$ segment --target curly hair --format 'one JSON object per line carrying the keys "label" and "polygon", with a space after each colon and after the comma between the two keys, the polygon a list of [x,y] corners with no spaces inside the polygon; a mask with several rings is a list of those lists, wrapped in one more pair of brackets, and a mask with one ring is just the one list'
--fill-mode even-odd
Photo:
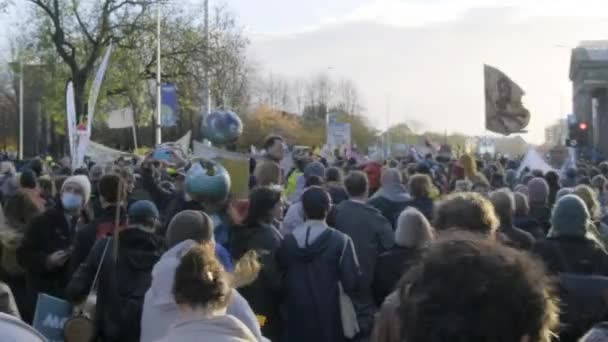
{"label": "curly hair", "polygon": [[530,341],[551,342],[554,330],[558,324],[558,308],[555,288],[540,262],[525,253],[505,246],[495,240],[483,238],[467,233],[460,232],[454,235],[446,236],[431,246],[418,265],[409,271],[401,281],[398,290],[400,301],[398,310],[402,340],[410,342],[520,341],[526,335]]}
{"label": "curly hair", "polygon": [[175,272],[175,279],[172,293],[177,304],[187,305],[194,308],[198,307],[211,310],[216,310],[225,308],[229,301],[231,293],[230,282],[223,268],[215,256],[214,247],[210,244],[200,244],[193,247],[183,256]]}
{"label": "curly hair", "polygon": [[494,236],[499,223],[492,205],[488,200],[479,194],[469,192],[467,193],[457,193],[447,196],[437,207],[433,226],[439,231],[443,231],[452,228],[457,228],[477,233]]}

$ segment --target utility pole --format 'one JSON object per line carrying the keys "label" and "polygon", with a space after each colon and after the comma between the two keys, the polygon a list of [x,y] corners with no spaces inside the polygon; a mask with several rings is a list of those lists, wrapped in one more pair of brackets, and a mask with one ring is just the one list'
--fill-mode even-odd
{"label": "utility pole", "polygon": [[208,0],[204,0],[204,25],[205,45],[204,54],[205,60],[205,64],[203,82],[203,118],[210,113],[211,106],[209,76],[209,47],[210,43],[209,34],[209,4]]}
{"label": "utility pole", "polygon": [[24,136],[23,132],[24,126],[23,122],[24,116],[24,73],[23,60],[21,55],[20,57],[20,69],[19,92],[19,150],[18,157],[19,155],[19,160],[23,160],[24,155],[23,136]]}
{"label": "utility pole", "polygon": [[162,101],[161,96],[161,42],[160,38],[161,28],[161,13],[160,2],[157,6],[157,65],[156,80],[157,92],[156,115],[156,127],[155,141],[157,145],[162,144],[161,112]]}

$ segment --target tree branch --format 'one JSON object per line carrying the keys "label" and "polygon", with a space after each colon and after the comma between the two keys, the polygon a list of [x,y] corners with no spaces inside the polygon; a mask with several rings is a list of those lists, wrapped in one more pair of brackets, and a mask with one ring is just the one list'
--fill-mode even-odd
{"label": "tree branch", "polygon": [[93,38],[85,24],[83,22],[80,16],[77,5],[76,0],[72,0],[73,8],[75,9],[73,9],[77,22],[85,36],[89,41],[92,45],[96,44],[96,42],[94,38]]}

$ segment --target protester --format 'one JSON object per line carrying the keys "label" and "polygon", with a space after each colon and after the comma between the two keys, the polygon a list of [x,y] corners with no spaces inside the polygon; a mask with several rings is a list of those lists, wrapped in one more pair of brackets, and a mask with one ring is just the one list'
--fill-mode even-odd
{"label": "protester", "polygon": [[[107,236],[112,235],[118,230],[124,227],[126,216],[124,208],[121,202],[125,199],[125,185],[122,179],[117,174],[106,174],[100,180],[98,184],[99,192],[99,199],[102,209],[102,213],[89,224],[76,232],[73,254],[70,261],[72,269],[75,270],[88,256],[96,241]],[[115,228],[117,212],[119,216],[119,226]]]}
{"label": "protester", "polygon": [[[168,227],[166,238],[167,246],[169,250],[164,253],[152,272],[153,277],[150,288],[146,293],[143,309],[141,342],[150,342],[158,340],[165,335],[173,323],[179,319],[178,307],[173,297],[172,292],[174,284],[175,271],[182,256],[198,243],[214,245],[215,255],[227,272],[231,272],[233,268],[232,262],[228,253],[221,245],[215,243],[213,235],[214,226],[210,218],[204,212],[188,210],[181,212],[174,217]],[[237,318],[249,328],[259,342],[262,338],[260,327],[252,310],[248,303],[237,291],[233,289],[226,313]],[[252,270],[256,272],[260,270]]]}
{"label": "protester", "polygon": [[557,193],[560,189],[560,182],[559,175],[554,171],[548,171],[544,176],[545,179],[549,187],[549,191],[548,202],[549,206],[552,208],[556,201],[556,197]]}
{"label": "protester", "polygon": [[561,179],[561,183],[562,187],[574,188],[577,184],[577,179],[576,181],[577,175],[577,170],[574,168],[568,168],[565,173],[565,177]]}
{"label": "protester", "polygon": [[90,170],[90,177],[89,177],[91,184],[92,189],[91,194],[90,207],[93,212],[94,217],[96,218],[103,215],[103,208],[99,196],[99,183],[101,179],[104,175],[104,169],[102,165],[94,165]]}
{"label": "protester", "polygon": [[379,151],[372,155],[372,160],[365,164],[362,171],[366,174],[368,180],[369,194],[374,194],[379,188],[381,184],[382,167],[384,160],[383,153]]}
{"label": "protester", "polygon": [[549,231],[550,225],[551,209],[548,202],[550,189],[544,178],[537,177],[532,179],[528,183],[528,188],[529,190],[528,197],[530,209],[530,215],[541,224],[545,233]]}
{"label": "protester", "polygon": [[[84,263],[79,266],[67,288],[67,297],[71,303],[77,304],[85,301],[96,278],[98,282],[97,286],[97,301],[95,313],[95,325],[98,337],[104,342],[137,341],[140,336],[142,312],[145,293],[149,289],[152,278],[152,268],[158,261],[163,253],[164,243],[163,239],[155,234],[155,229],[159,219],[159,212],[154,203],[145,200],[134,203],[128,211],[128,227],[117,234],[97,241]],[[104,199],[108,195],[103,193],[103,178],[100,182],[100,194]],[[100,270],[97,278],[97,269]]]}
{"label": "protester", "polygon": [[484,197],[476,193],[459,193],[449,195],[437,205],[436,215],[432,226],[439,232],[455,229],[467,231],[494,238],[498,227],[500,223],[496,215],[492,204]]}
{"label": "protester", "polygon": [[593,178],[591,182],[592,188],[596,191],[597,195],[597,199],[599,203],[600,207],[601,215],[605,215],[607,210],[608,200],[608,179],[602,175],[598,175]]}
{"label": "protester", "polygon": [[434,211],[434,203],[431,197],[431,193],[433,190],[433,186],[430,176],[419,174],[413,176],[410,178],[408,187],[412,199],[406,203],[406,207],[414,207],[424,214],[429,221],[433,221]]}
{"label": "protester", "polygon": [[250,204],[248,214],[243,224],[232,228],[229,245],[229,250],[233,259],[238,260],[251,250],[256,251],[260,257],[262,269],[258,278],[250,285],[240,288],[240,292],[249,303],[256,314],[263,317],[262,331],[263,335],[273,341],[280,340],[282,323],[279,311],[281,287],[281,277],[276,260],[276,254],[281,244],[282,237],[274,222],[282,216],[282,206],[281,189],[273,187],[258,187],[251,192],[249,199]]}
{"label": "protester", "polygon": [[368,202],[369,205],[379,210],[384,217],[389,221],[394,229],[398,217],[411,199],[402,183],[401,174],[398,169],[385,169],[382,175],[380,188],[372,197]]}
{"label": "protester", "polygon": [[69,265],[69,260],[72,254],[76,227],[78,221],[85,225],[90,220],[85,210],[89,200],[91,188],[88,179],[84,176],[73,176],[66,179],[61,189],[61,200],[56,208],[48,210],[31,221],[27,229],[21,245],[17,250],[17,259],[19,263],[26,271],[28,294],[29,301],[27,307],[22,309],[22,314],[26,322],[30,322],[33,317],[33,310],[38,293],[45,293],[58,298],[65,298],[65,290],[71,276]]}
{"label": "protester", "polygon": [[[401,341],[424,341],[429,342],[452,341],[528,341],[551,342],[558,323],[558,311],[557,302],[550,279],[545,275],[542,265],[524,253],[504,246],[494,241],[471,236],[457,236],[433,244],[420,263],[405,276],[396,294],[399,298],[398,320],[400,324],[386,325],[380,317],[377,328],[389,330],[378,335],[390,336],[401,336]],[[386,339],[377,341],[390,341]]]}
{"label": "protester", "polygon": [[343,292],[352,296],[358,284],[360,271],[352,240],[346,235],[328,227],[325,221],[331,205],[329,194],[319,187],[311,187],[302,194],[302,203],[306,221],[285,237],[278,255],[281,268],[285,274],[284,292],[287,317],[285,341],[295,342],[302,341],[337,342],[346,340],[341,329],[342,324],[340,311],[338,286],[342,286]]}
{"label": "protester", "polygon": [[597,198],[597,193],[590,186],[586,185],[578,185],[574,190],[574,194],[581,198],[585,204],[590,215],[590,219],[595,223],[597,223],[599,219],[601,214],[601,210],[600,205]]}
{"label": "protester", "polygon": [[339,168],[331,167],[326,170],[326,183],[325,187],[331,198],[333,205],[337,205],[344,201],[348,199],[348,194],[345,189],[343,183],[342,177],[342,173]]}
{"label": "protester", "polygon": [[38,188],[38,184],[36,176],[34,172],[30,170],[26,170],[19,175],[19,179],[20,187],[17,192],[24,194],[28,198],[31,203],[35,205],[38,212],[43,212],[46,208],[46,203],[41,194]]}
{"label": "protester", "polygon": [[585,204],[577,195],[566,195],[557,201],[551,219],[552,227],[546,240],[538,243],[535,249],[536,253],[541,256],[549,270],[554,273],[565,272],[579,274],[608,276],[608,253],[590,232],[591,221],[589,212]]}
{"label": "protester", "polygon": [[362,336],[370,335],[373,322],[373,315],[376,310],[372,293],[372,284],[378,257],[382,253],[391,249],[394,244],[394,235],[390,222],[376,209],[366,203],[369,191],[367,177],[365,173],[353,170],[345,179],[345,186],[350,198],[335,207],[335,228],[350,237],[353,241],[362,272],[362,280],[358,293],[352,298],[357,311]]}
{"label": "protester", "polygon": [[567,195],[574,194],[574,189],[572,188],[562,188],[557,192],[556,197],[556,201],[563,197]]}
{"label": "protester", "polygon": [[536,240],[540,240],[545,239],[546,235],[543,229],[539,223],[533,218],[529,214],[529,208],[528,199],[526,195],[518,192],[513,193],[515,204],[515,212],[514,216],[513,221],[514,226],[519,228],[526,232],[530,233]]}
{"label": "protester", "polygon": [[172,291],[174,299],[179,310],[178,320],[170,327],[166,336],[158,341],[163,342],[194,342],[203,341],[226,342],[253,342],[258,341],[250,330],[239,320],[233,316],[225,313],[232,293],[229,280],[223,268],[214,256],[213,248],[208,245],[198,245],[189,249],[182,258],[175,271],[174,284]]}
{"label": "protester", "polygon": [[500,235],[505,243],[513,247],[525,250],[530,250],[533,248],[535,241],[534,237],[529,233],[513,225],[515,210],[515,200],[511,191],[507,189],[502,189],[494,192],[490,195],[490,200],[494,207],[497,216],[500,222],[499,229]]}
{"label": "protester", "polygon": [[377,264],[373,284],[374,296],[376,304],[380,306],[388,295],[394,290],[401,276],[407,272],[411,266],[415,264],[424,250],[434,239],[435,235],[434,230],[426,218],[421,212],[414,208],[407,208],[398,217],[395,235],[395,245],[391,250],[380,255]]}
{"label": "protester", "polygon": [[[289,207],[285,215],[282,226],[282,232],[285,234],[291,233],[294,229],[305,221],[305,217],[303,209],[301,199],[289,206]],[[323,181],[320,177],[314,176],[310,176],[306,181],[305,185],[305,189],[315,186],[319,187],[323,185]]]}
{"label": "protester", "polygon": [[256,180],[256,186],[280,185],[283,184],[283,171],[281,168],[280,163],[283,159],[285,154],[284,141],[282,137],[274,135],[267,137],[262,148],[265,150],[264,158],[258,161],[254,173]]}

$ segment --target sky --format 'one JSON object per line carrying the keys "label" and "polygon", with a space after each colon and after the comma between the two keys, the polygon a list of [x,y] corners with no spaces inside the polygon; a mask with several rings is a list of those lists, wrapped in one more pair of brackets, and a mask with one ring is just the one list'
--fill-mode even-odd
{"label": "sky", "polygon": [[524,139],[536,143],[543,142],[545,127],[572,112],[571,85],[569,78],[570,50],[583,40],[608,39],[608,2],[591,0],[314,0],[233,0],[227,2],[251,37],[250,56],[267,71],[293,77],[305,77],[331,68],[331,76],[351,78],[361,90],[368,118],[377,128],[385,128],[387,121],[392,124],[414,120],[422,123],[424,129],[442,132],[459,132],[478,135],[484,133],[483,64],[490,64],[504,71],[526,91],[524,102],[533,116]]}
{"label": "sky", "polygon": [[[608,2],[602,0],[294,0],[210,0],[210,4],[224,3],[232,10],[250,38],[249,57],[265,71],[292,77],[307,77],[329,70],[331,77],[352,79],[360,89],[367,116],[372,124],[383,130],[386,125],[418,120],[425,130],[456,132],[478,135],[484,134],[483,63],[493,65],[506,73],[526,91],[524,102],[533,115],[525,139],[538,144],[543,141],[545,127],[571,112],[571,84],[568,77],[571,49],[583,40],[608,39]],[[6,33],[19,14],[0,15],[0,52],[7,49]],[[203,0],[183,0],[191,5],[202,3]],[[18,5],[25,0],[14,0]]]}

